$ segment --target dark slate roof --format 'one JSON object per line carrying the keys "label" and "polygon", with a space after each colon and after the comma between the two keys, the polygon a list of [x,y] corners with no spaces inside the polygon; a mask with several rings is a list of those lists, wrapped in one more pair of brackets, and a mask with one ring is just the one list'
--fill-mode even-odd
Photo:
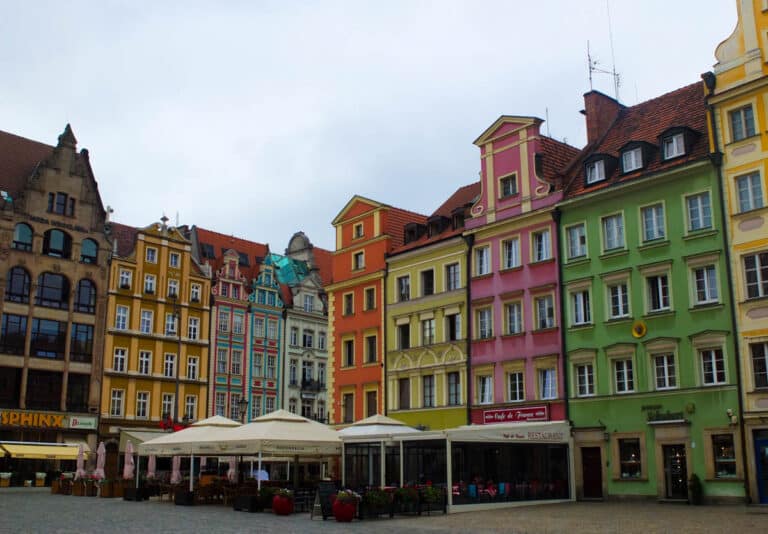
{"label": "dark slate roof", "polygon": [[16,198],[25,188],[27,180],[40,162],[46,159],[52,154],[54,147],[15,135],[4,131],[0,131],[0,189],[9,193],[12,198]]}

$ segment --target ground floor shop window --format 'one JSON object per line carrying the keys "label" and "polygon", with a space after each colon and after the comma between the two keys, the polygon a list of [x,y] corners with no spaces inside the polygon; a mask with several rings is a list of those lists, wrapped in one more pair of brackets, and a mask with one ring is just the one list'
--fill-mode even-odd
{"label": "ground floor shop window", "polygon": [[627,439],[618,439],[620,470],[620,479],[640,479],[642,475],[642,466],[640,440],[637,438],[631,438]]}
{"label": "ground floor shop window", "polygon": [[403,467],[404,485],[411,485],[431,483],[437,485],[446,485],[446,442],[442,440],[428,440],[430,441],[403,442]]}
{"label": "ground floor shop window", "polygon": [[714,474],[715,478],[731,478],[736,477],[736,459],[734,441],[732,434],[718,434],[712,436],[712,441],[714,464]]}

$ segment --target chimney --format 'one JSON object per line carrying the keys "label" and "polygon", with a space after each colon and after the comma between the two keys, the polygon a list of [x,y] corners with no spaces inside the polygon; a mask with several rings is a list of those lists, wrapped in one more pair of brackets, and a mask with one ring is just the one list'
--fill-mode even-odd
{"label": "chimney", "polygon": [[587,132],[587,142],[591,143],[602,137],[612,124],[624,106],[616,100],[601,93],[594,90],[584,94],[585,108],[582,112],[586,116]]}

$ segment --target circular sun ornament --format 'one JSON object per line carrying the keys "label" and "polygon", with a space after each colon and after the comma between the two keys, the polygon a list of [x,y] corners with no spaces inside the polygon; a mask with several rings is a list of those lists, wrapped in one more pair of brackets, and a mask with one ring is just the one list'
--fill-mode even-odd
{"label": "circular sun ornament", "polygon": [[639,320],[633,323],[632,328],[632,336],[637,339],[644,337],[647,333],[647,329],[646,325],[643,321]]}

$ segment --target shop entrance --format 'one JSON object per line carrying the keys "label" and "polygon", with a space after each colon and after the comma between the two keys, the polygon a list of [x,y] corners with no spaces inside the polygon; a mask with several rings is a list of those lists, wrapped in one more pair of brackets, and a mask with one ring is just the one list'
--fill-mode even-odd
{"label": "shop entrance", "polygon": [[581,447],[582,468],[583,494],[584,499],[603,499],[602,482],[602,468],[601,451],[600,447]]}
{"label": "shop entrance", "polygon": [[[767,436],[756,436],[755,443],[756,478],[756,482],[758,489],[759,502],[762,504],[768,504],[768,434]],[[762,435],[767,432],[761,432]]]}
{"label": "shop entrance", "polygon": [[674,445],[664,445],[663,448],[665,483],[665,497],[668,499],[688,499],[687,480],[686,451],[684,444],[676,444]]}

